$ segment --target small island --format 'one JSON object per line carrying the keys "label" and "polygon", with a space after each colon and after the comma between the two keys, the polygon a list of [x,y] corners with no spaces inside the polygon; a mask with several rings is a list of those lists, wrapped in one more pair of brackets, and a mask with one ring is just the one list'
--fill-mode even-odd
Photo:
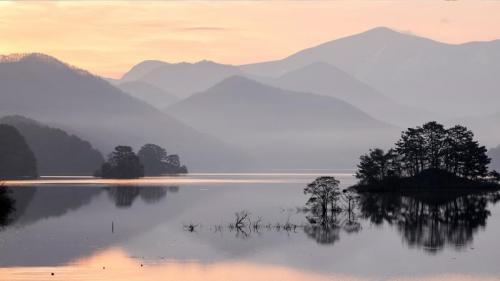
{"label": "small island", "polygon": [[94,176],[96,177],[114,179],[134,179],[146,176],[155,176],[181,174],[189,173],[185,165],[181,165],[179,156],[175,154],[169,156],[164,148],[154,144],[145,144],[136,155],[131,146],[117,146],[113,152],[108,156],[108,160],[95,172]]}
{"label": "small island", "polygon": [[474,191],[499,189],[500,174],[495,170],[489,171],[488,166],[491,160],[486,154],[487,149],[474,139],[474,133],[463,126],[457,125],[447,129],[441,124],[433,121],[420,126],[403,131],[400,139],[396,142],[395,147],[390,149],[386,152],[379,148],[371,149],[369,153],[361,156],[356,177],[360,182],[351,188],[359,192],[375,191],[432,190],[445,190],[458,189],[466,191]]}

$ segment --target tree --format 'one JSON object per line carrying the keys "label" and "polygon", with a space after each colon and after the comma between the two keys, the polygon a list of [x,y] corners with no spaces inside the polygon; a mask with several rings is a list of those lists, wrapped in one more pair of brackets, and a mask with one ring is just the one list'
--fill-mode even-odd
{"label": "tree", "polygon": [[467,151],[467,147],[469,143],[473,142],[474,134],[464,126],[457,125],[453,127],[448,129],[444,141],[444,165],[446,170],[456,175],[459,175],[463,169],[463,167]]}
{"label": "tree", "polygon": [[424,149],[426,168],[435,169],[439,169],[441,168],[443,152],[444,148],[444,139],[445,141],[447,131],[445,130],[444,126],[434,121],[432,121],[423,125],[421,131],[424,142]]}
{"label": "tree", "polygon": [[487,150],[474,139],[474,134],[464,126],[457,125],[448,129],[437,122],[433,121],[415,128],[409,128],[401,133],[401,137],[396,143],[396,148],[384,154],[383,150],[377,149],[372,150],[367,154],[360,157],[360,162],[356,176],[364,186],[379,183],[389,177],[395,176],[412,177],[421,175],[425,170],[427,179],[432,175],[448,175],[471,180],[482,179],[488,177],[488,166],[491,160],[486,154]]}
{"label": "tree", "polygon": [[8,179],[29,178],[34,178],[38,177],[36,159],[33,153],[23,137],[16,128],[8,125],[0,125],[0,178]]}
{"label": "tree", "polygon": [[423,130],[420,126],[416,128],[410,128],[403,132],[400,139],[396,144],[395,152],[401,157],[401,165],[408,175],[412,176],[417,174],[422,171],[425,167],[425,149],[424,145],[425,141],[423,137]]}
{"label": "tree", "polygon": [[377,148],[375,149],[371,149],[369,153],[364,155],[360,157],[360,164],[358,164],[358,170],[356,173],[356,178],[360,179],[362,184],[374,184],[378,183],[382,181],[386,178],[390,176],[400,175],[400,170],[399,163],[396,159],[396,155],[394,150],[390,149],[386,154],[382,149]]}
{"label": "tree", "polygon": [[323,219],[328,217],[328,210],[330,210],[332,214],[338,210],[337,202],[338,198],[341,193],[339,186],[339,181],[333,177],[326,176],[322,177],[319,177],[305,187],[303,194],[310,195],[307,205],[311,206],[315,213],[319,213],[319,214]]}
{"label": "tree", "polygon": [[144,176],[144,169],[139,159],[131,147],[127,146],[117,146],[113,152],[108,156],[108,161],[102,165],[100,170],[97,171],[95,175],[100,177],[107,178],[138,178]]}
{"label": "tree", "polygon": [[145,175],[162,175],[165,171],[165,163],[167,159],[167,153],[165,149],[157,145],[153,144],[146,144],[138,151],[138,156],[141,162],[144,166]]}
{"label": "tree", "polygon": [[153,144],[146,144],[138,151],[138,156],[142,164],[143,163],[146,175],[154,176],[164,174],[168,174],[187,173],[187,169],[185,166],[181,166],[180,158],[177,154],[168,155],[165,149],[157,145]]}
{"label": "tree", "polygon": [[489,178],[491,182],[496,183],[500,183],[500,173],[498,171],[494,170],[493,170],[488,173],[488,178]]}
{"label": "tree", "polygon": [[492,161],[486,154],[487,150],[485,146],[480,146],[477,141],[471,141],[473,142],[468,142],[465,148],[464,159],[463,167],[461,172],[463,177],[471,179],[476,179],[486,177],[488,173],[488,164]]}

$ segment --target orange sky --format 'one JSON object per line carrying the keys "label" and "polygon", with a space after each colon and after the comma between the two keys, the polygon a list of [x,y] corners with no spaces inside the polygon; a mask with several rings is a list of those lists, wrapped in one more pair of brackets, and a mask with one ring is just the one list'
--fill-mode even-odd
{"label": "orange sky", "polygon": [[103,2],[94,1],[86,2],[0,2],[0,54],[27,52],[43,52],[100,75],[119,77],[133,65],[145,59],[157,59],[173,62],[187,61],[191,62],[208,59],[223,63],[240,64],[281,58],[301,49],[378,26],[387,26],[400,31],[405,31],[451,43],[500,38],[500,1],[433,1],[378,1],[286,2],[282,1],[238,2],[119,2],[115,1]]}

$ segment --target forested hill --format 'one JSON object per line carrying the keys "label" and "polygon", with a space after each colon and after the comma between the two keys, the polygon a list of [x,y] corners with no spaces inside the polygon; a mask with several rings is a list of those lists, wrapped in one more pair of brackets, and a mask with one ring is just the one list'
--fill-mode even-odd
{"label": "forested hill", "polygon": [[0,123],[11,125],[19,130],[34,153],[37,161],[38,169],[40,175],[92,175],[94,171],[104,160],[100,152],[94,148],[88,141],[83,140],[77,136],[71,135],[60,129],[50,127],[28,118],[21,116],[15,115],[13,116],[7,116],[0,119]]}

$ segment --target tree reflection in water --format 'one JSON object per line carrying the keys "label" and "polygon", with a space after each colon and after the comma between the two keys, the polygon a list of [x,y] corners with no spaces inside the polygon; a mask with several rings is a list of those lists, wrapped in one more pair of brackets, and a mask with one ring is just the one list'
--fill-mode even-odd
{"label": "tree reflection in water", "polygon": [[0,185],[0,229],[5,226],[10,222],[10,215],[14,210],[14,201],[9,195],[9,188],[2,185]]}
{"label": "tree reflection in water", "polygon": [[390,193],[365,193],[360,197],[359,210],[361,216],[375,224],[379,225],[385,222],[396,227],[404,240],[409,246],[421,248],[430,253],[434,253],[448,246],[458,249],[465,247],[472,242],[473,236],[477,230],[486,227],[486,221],[491,212],[487,209],[489,203],[496,203],[500,197],[499,193],[466,194],[447,192],[446,194],[437,192],[429,193],[420,192],[402,195]]}
{"label": "tree reflection in water", "polygon": [[320,212],[318,206],[311,206],[310,202],[307,203],[311,207],[304,210],[307,212],[306,218],[308,222],[303,228],[305,233],[309,238],[314,239],[317,243],[325,245],[334,243],[339,240],[341,231],[348,233],[358,233],[361,229],[361,225],[358,219],[357,209],[359,198],[359,196],[353,192],[345,190],[341,193],[339,193],[338,197],[335,201],[335,206],[332,207],[329,212]]}
{"label": "tree reflection in water", "polygon": [[164,199],[168,192],[178,192],[178,186],[145,186],[141,187],[137,186],[113,186],[106,189],[111,200],[115,202],[116,207],[123,208],[127,208],[131,206],[135,200],[139,197],[145,202],[149,204],[156,203]]}

